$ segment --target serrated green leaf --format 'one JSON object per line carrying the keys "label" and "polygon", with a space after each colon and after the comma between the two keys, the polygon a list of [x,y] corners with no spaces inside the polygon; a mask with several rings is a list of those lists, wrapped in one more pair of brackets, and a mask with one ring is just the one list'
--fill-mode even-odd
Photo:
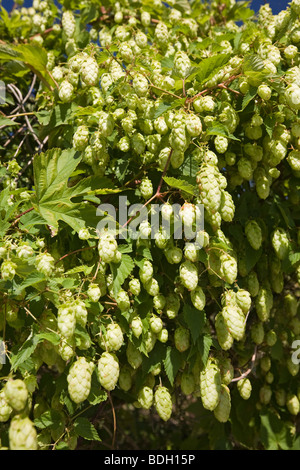
{"label": "serrated green leaf", "polygon": [[60,219],[77,231],[84,227],[84,222],[80,216],[80,204],[71,202],[71,198],[77,196],[76,189],[68,187],[68,180],[79,163],[81,158],[74,149],[69,149],[61,151],[60,149],[53,149],[35,156],[34,161],[34,176],[36,195],[33,201],[34,207],[47,222],[55,232],[58,228],[58,223]]}
{"label": "serrated green leaf", "polygon": [[183,308],[183,310],[184,318],[189,329],[193,340],[194,345],[195,344],[201,333],[205,324],[206,318],[205,313],[206,312],[202,311],[201,312],[194,307],[189,305],[190,304],[185,304]]}
{"label": "serrated green leaf", "polygon": [[226,126],[220,123],[215,124],[217,125],[213,125],[207,129],[209,130],[206,131],[206,135],[216,135],[225,137],[232,140],[239,141],[241,140],[229,132]]}
{"label": "serrated green leaf", "polygon": [[230,54],[218,54],[213,56],[203,59],[198,66],[197,72],[195,77],[197,81],[202,84],[206,82],[216,74],[221,68],[227,64],[231,56]]}
{"label": "serrated green leaf", "polygon": [[167,185],[181,190],[189,194],[193,195],[193,196],[197,194],[197,187],[191,184],[184,180],[175,178],[173,177],[165,177],[163,178]]}
{"label": "serrated green leaf", "polygon": [[134,268],[135,264],[131,257],[127,254],[123,254],[120,262],[118,263],[112,263],[110,264],[112,276],[113,276],[113,287],[115,295],[118,293],[127,277],[128,277]]}
{"label": "serrated green leaf", "polygon": [[86,418],[82,417],[78,417],[75,421],[74,424],[74,428],[77,435],[87,440],[101,441],[97,431],[92,423]]}
{"label": "serrated green leaf", "polygon": [[176,349],[168,346],[165,359],[163,361],[164,366],[166,374],[172,386],[173,386],[176,376],[182,364],[183,359],[183,355]]}
{"label": "serrated green leaf", "polygon": [[248,91],[243,98],[242,105],[241,111],[240,109],[239,112],[244,111],[244,110],[253,99],[254,99],[257,94],[257,88],[251,85]]}
{"label": "serrated green leaf", "polygon": [[156,110],[154,115],[154,119],[158,118],[160,116],[166,112],[166,111],[170,109],[171,106],[170,103],[169,103],[164,102],[160,103]]}
{"label": "serrated green leaf", "polygon": [[21,348],[15,355],[11,355],[11,365],[13,371],[17,370],[19,366],[23,363],[32,355],[36,348],[39,342],[38,338],[33,336],[33,337],[25,341]]}
{"label": "serrated green leaf", "polygon": [[34,420],[34,424],[38,429],[42,429],[51,428],[55,429],[62,424],[62,419],[61,414],[57,411],[53,409],[52,409],[45,412],[39,417],[35,419]]}
{"label": "serrated green leaf", "polygon": [[210,349],[212,345],[212,339],[210,335],[206,335],[206,334],[200,337],[197,342],[198,348],[201,358],[204,367],[205,367],[209,356]]}

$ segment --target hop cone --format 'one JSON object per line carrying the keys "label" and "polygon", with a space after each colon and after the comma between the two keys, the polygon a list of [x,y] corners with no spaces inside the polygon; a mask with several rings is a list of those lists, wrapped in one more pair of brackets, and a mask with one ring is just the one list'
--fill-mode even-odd
{"label": "hop cone", "polygon": [[37,434],[34,426],[32,422],[28,417],[22,418],[20,416],[16,415],[11,421],[9,429],[9,444],[10,450],[37,450],[38,446],[37,439]]}
{"label": "hop cone", "polygon": [[67,378],[69,395],[73,401],[78,404],[86,400],[90,392],[91,386],[91,380],[92,374],[94,367],[94,363],[89,363],[84,357],[80,357],[71,365]]}
{"label": "hop cone", "polygon": [[18,411],[22,411],[25,407],[27,403],[28,395],[28,391],[26,386],[24,382],[19,379],[14,380],[10,380],[5,384],[4,391],[5,398],[7,402],[14,410]]}
{"label": "hop cone", "polygon": [[219,422],[224,423],[228,421],[230,415],[231,407],[231,399],[230,392],[229,388],[225,385],[223,383],[221,387],[220,400],[217,406],[214,410],[214,414],[216,418]]}
{"label": "hop cone", "polygon": [[160,386],[156,389],[154,396],[154,402],[155,408],[157,412],[161,419],[165,420],[163,421],[167,421],[170,419],[172,412],[172,399],[169,391],[166,387]]}
{"label": "hop cone", "polygon": [[110,391],[114,389],[118,381],[119,375],[119,362],[115,354],[104,352],[101,356],[98,362],[98,366],[99,378],[100,383],[106,390]]}
{"label": "hop cone", "polygon": [[203,407],[208,410],[213,411],[217,406],[220,400],[221,388],[221,377],[220,370],[216,364],[212,360],[208,360],[206,367],[200,372],[200,391]]}

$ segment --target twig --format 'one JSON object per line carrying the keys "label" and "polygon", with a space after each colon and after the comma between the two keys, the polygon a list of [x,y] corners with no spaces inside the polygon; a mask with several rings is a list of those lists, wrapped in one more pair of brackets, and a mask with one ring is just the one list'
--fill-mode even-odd
{"label": "twig", "polygon": [[242,374],[239,377],[233,378],[231,382],[236,382],[248,376],[252,371],[255,363],[257,352],[257,346],[255,346],[254,352],[251,359],[251,364],[249,368]]}
{"label": "twig", "polygon": [[12,223],[11,225],[12,227],[17,224],[20,218],[24,215],[32,211],[33,209],[34,211],[34,207],[31,207],[31,208],[18,215]]}
{"label": "twig", "polygon": [[92,249],[96,247],[96,244],[95,246],[82,248],[78,249],[63,256],[57,261],[56,260],[55,265],[61,261],[65,258],[72,255],[72,254],[76,254],[76,253],[90,249]]}
{"label": "twig", "polygon": [[112,451],[115,447],[115,441],[117,428],[116,417],[115,411],[111,396],[109,390],[108,393],[108,397],[111,405],[113,418],[113,434],[112,445],[111,444]]}

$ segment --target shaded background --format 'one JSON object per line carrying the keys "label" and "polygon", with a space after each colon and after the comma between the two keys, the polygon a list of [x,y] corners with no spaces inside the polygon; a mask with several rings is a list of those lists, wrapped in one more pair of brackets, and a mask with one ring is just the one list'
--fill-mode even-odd
{"label": "shaded background", "polygon": [[[271,0],[267,2],[263,0],[253,0],[250,5],[251,7],[254,11],[258,11],[259,7],[265,3],[269,3],[273,11],[273,14],[278,14],[281,10],[285,9],[289,2],[286,0]],[[0,3],[8,10],[10,10],[14,4],[13,0],[0,0]],[[27,7],[32,5],[32,0],[25,0],[24,2],[24,6]]]}

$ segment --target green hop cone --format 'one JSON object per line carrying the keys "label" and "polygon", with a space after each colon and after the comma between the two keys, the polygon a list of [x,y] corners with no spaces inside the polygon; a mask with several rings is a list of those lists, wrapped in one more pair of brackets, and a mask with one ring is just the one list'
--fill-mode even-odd
{"label": "green hop cone", "polygon": [[273,295],[271,290],[269,287],[265,287],[261,286],[259,290],[258,294],[255,299],[255,304],[256,310],[258,317],[262,322],[266,322],[269,318],[271,309],[272,309],[273,303]]}
{"label": "green hop cone", "polygon": [[234,343],[234,339],[230,333],[226,325],[222,312],[220,312],[216,315],[215,320],[215,325],[217,337],[219,343],[222,349],[226,351],[230,349]]}
{"label": "green hop cone", "polygon": [[154,394],[152,388],[148,387],[150,386],[145,386],[143,387],[142,387],[138,394],[137,400],[140,406],[145,409],[150,409],[153,404],[154,398]]}
{"label": "green hop cone", "polygon": [[179,273],[182,284],[190,291],[191,291],[195,290],[198,284],[198,270],[196,265],[191,262],[191,261],[188,260],[183,262],[180,266]]}
{"label": "green hop cone", "polygon": [[87,126],[81,125],[83,126],[79,126],[73,136],[73,147],[75,150],[82,151],[87,147],[89,139],[89,131]]}
{"label": "green hop cone", "polygon": [[74,307],[66,305],[63,305],[58,308],[57,317],[57,325],[59,333],[64,337],[68,339],[73,337],[72,336],[74,335],[76,324],[76,319]]}
{"label": "green hop cone", "polygon": [[159,334],[163,327],[163,323],[160,317],[157,316],[153,314],[150,319],[149,322],[150,327],[152,332],[156,334]]}
{"label": "green hop cone", "polygon": [[83,82],[89,86],[94,86],[96,85],[98,81],[99,69],[98,65],[95,59],[91,57],[87,57],[82,63],[80,72]]}
{"label": "green hop cone", "polygon": [[37,433],[32,421],[27,417],[22,418],[21,416],[17,415],[10,421],[9,434],[9,446],[10,450],[38,450]]}
{"label": "green hop cone", "polygon": [[225,253],[222,253],[220,257],[221,266],[220,270],[220,274],[224,281],[228,283],[229,284],[233,284],[237,277],[237,263],[235,259],[231,256]]}
{"label": "green hop cone", "polygon": [[138,296],[140,294],[141,286],[139,279],[135,278],[134,278],[129,281],[129,290],[133,295]]}
{"label": "green hop cone", "polygon": [[250,398],[252,390],[252,386],[250,380],[247,378],[241,378],[237,383],[237,388],[240,395],[244,400],[248,400]]}
{"label": "green hop cone", "polygon": [[288,235],[285,230],[279,227],[272,233],[271,238],[271,240],[273,248],[276,254],[280,260],[282,260],[287,256],[289,249],[289,240]]}
{"label": "green hop cone", "polygon": [[192,291],[191,292],[191,300],[194,306],[197,310],[201,311],[204,309],[206,302],[206,298],[205,294],[200,286],[198,286]]}
{"label": "green hop cone", "polygon": [[5,385],[3,390],[4,392],[5,398],[7,402],[14,410],[18,412],[23,411],[27,403],[28,397],[29,397],[28,390],[25,383],[20,379],[16,379],[14,380],[8,380]]}
{"label": "green hop cone", "polygon": [[239,289],[237,293],[236,294],[236,302],[237,304],[242,310],[245,315],[249,312],[251,305],[251,296],[249,292],[247,290],[243,289]]}
{"label": "green hop cone", "polygon": [[144,177],[141,182],[139,188],[143,198],[147,200],[148,199],[150,199],[153,194],[153,186],[151,181],[148,177]]}
{"label": "green hop cone", "polygon": [[117,242],[112,234],[108,233],[101,233],[100,235],[100,239],[98,245],[98,249],[101,260],[105,263],[109,263],[113,261],[117,251],[118,247]]}
{"label": "green hop cone", "polygon": [[63,80],[60,85],[59,87],[59,91],[58,92],[60,100],[64,102],[65,103],[72,101],[74,93],[74,88],[72,84],[67,80]]}
{"label": "green hop cone", "polygon": [[221,380],[222,384],[229,385],[231,382],[234,376],[234,370],[233,366],[229,357],[221,357],[223,358],[219,361],[219,365],[221,374]]}
{"label": "green hop cone", "polygon": [[263,405],[267,405],[270,403],[272,396],[272,388],[268,385],[266,384],[262,386],[259,391],[259,397],[260,401]]}
{"label": "green hop cone", "polygon": [[123,391],[128,392],[131,388],[133,383],[132,379],[132,375],[133,369],[131,369],[131,367],[127,365],[125,365],[120,368],[120,372],[118,382],[119,386]]}
{"label": "green hop cone", "polygon": [[235,212],[235,206],[232,197],[230,193],[224,190],[223,190],[221,194],[221,197],[220,208],[219,208],[222,219],[226,222],[230,222],[233,220]]}
{"label": "green hop cone", "polygon": [[175,346],[178,351],[183,352],[187,350],[190,346],[190,333],[188,329],[184,327],[180,326],[175,329],[174,336],[174,338]]}
{"label": "green hop cone", "polygon": [[219,422],[224,423],[228,421],[229,419],[231,408],[231,400],[230,391],[228,387],[222,383],[221,387],[220,400],[214,411],[213,411],[216,418]]}
{"label": "green hop cone", "polygon": [[143,357],[140,351],[129,341],[127,346],[126,353],[127,360],[129,364],[134,370],[138,369],[141,365],[143,360]]}
{"label": "green hop cone", "polygon": [[181,376],[180,381],[180,385],[182,393],[187,396],[192,394],[194,392],[195,388],[195,381],[194,376],[193,374],[186,371],[184,371]]}
{"label": "green hop cone", "polygon": [[75,19],[73,15],[73,12],[69,10],[68,10],[64,12],[62,16],[62,27],[64,32],[68,38],[72,38],[74,36],[76,23],[75,24]]}
{"label": "green hop cone", "polygon": [[103,352],[98,362],[98,374],[100,383],[106,391],[113,391],[118,381],[119,375],[119,362],[116,355],[108,352]]}
{"label": "green hop cone", "polygon": [[288,393],[286,400],[286,406],[288,410],[291,415],[296,416],[299,414],[300,408],[300,404],[297,395],[290,393]]}
{"label": "green hop cone", "polygon": [[220,400],[221,388],[221,375],[220,370],[216,363],[209,359],[206,366],[200,373],[200,391],[202,403],[204,408],[208,410],[213,411],[217,406]]}
{"label": "green hop cone", "polygon": [[236,305],[228,305],[222,309],[222,315],[224,319],[225,324],[233,338],[239,342],[244,336],[245,332],[246,320],[241,308]]}
{"label": "green hop cone", "polygon": [[91,381],[92,373],[94,369],[94,365],[92,362],[88,362],[84,357],[79,357],[71,366],[67,378],[68,386],[68,390],[70,397],[72,401],[78,404],[86,400],[90,392],[91,386]]}
{"label": "green hop cone", "polygon": [[259,321],[257,322],[252,324],[250,332],[252,341],[256,344],[258,345],[263,343],[265,334],[264,329],[263,322]]}
{"label": "green hop cone", "polygon": [[245,233],[248,241],[251,246],[254,250],[259,250],[262,244],[262,231],[260,227],[256,221],[254,220],[247,221],[247,222],[245,226]]}
{"label": "green hop cone", "polygon": [[166,387],[160,386],[156,389],[156,390],[154,394],[154,405],[157,412],[160,417],[163,421],[167,421],[170,419],[172,412],[172,400],[171,395],[169,391]]}
{"label": "green hop cone", "polygon": [[121,347],[123,344],[123,333],[121,327],[116,323],[110,323],[106,328],[105,334],[102,336],[99,342],[100,346],[104,349],[105,349],[109,352],[114,351],[118,351]]}
{"label": "green hop cone", "polygon": [[7,400],[5,396],[4,390],[3,389],[0,393],[0,423],[3,423],[8,421],[13,411],[13,408],[9,405]]}

